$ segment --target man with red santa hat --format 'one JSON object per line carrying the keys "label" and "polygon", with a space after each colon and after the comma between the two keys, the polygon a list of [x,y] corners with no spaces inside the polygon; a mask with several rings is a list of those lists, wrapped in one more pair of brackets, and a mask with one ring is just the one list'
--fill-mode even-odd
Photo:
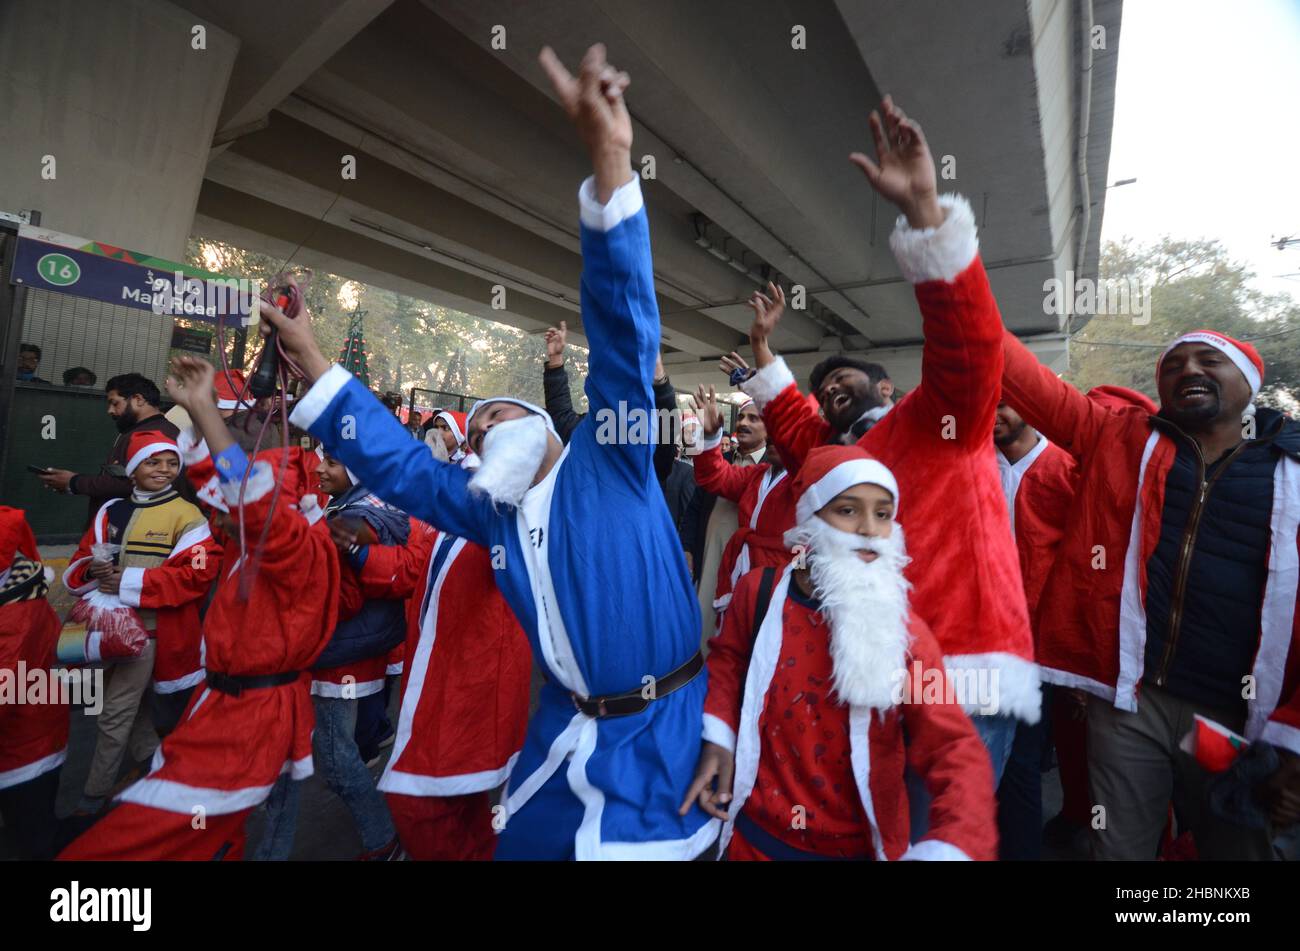
{"label": "man with red santa hat", "polygon": [[0,506],[0,818],[16,840],[19,859],[44,860],[53,856],[57,824],[54,810],[62,766],[66,758],[69,727],[68,707],[62,695],[46,690],[41,702],[32,702],[23,692],[37,670],[46,676],[47,689],[56,683],[52,670],[61,624],[46,598],[52,576],[42,564],[33,533],[21,509]]}
{"label": "man with red santa hat", "polygon": [[[768,443],[761,463],[741,467],[725,460],[721,448],[723,417],[712,385],[706,390],[702,384],[697,389],[696,400],[703,428],[702,452],[694,459],[694,476],[699,488],[737,504],[739,527],[726,544],[718,570],[713,606],[720,618],[730,602],[734,586],[741,576],[755,568],[784,566],[790,558],[783,536],[794,523],[794,500],[779,452]],[[737,433],[764,425],[752,399],[741,405]]]}
{"label": "man with red santa hat", "polygon": [[[408,597],[406,659],[394,750],[377,787],[384,793],[400,840],[409,857],[423,861],[486,860],[493,856],[501,822],[495,822],[490,792],[504,784],[524,742],[528,714],[531,659],[527,638],[495,582],[493,559],[486,548],[412,518],[408,543],[401,546],[363,545],[353,559],[361,564],[359,579],[364,597]],[[435,457],[446,462],[449,447],[440,441],[430,445]],[[461,468],[476,469],[479,457],[461,452]]]}
{"label": "man with red santa hat", "polygon": [[1004,335],[1006,398],[1029,423],[1076,458],[1080,480],[1059,557],[1044,586],[1039,617],[1040,657],[1044,680],[1088,691],[1088,761],[1093,800],[1092,849],[1098,859],[1153,859],[1172,792],[1178,825],[1191,829],[1202,858],[1270,858],[1273,829],[1249,829],[1223,820],[1206,804],[1206,773],[1178,746],[1198,715],[1277,749],[1281,766],[1269,796],[1300,795],[1300,654],[1296,607],[1300,569],[1300,426],[1277,411],[1254,406],[1265,372],[1255,347],[1210,330],[1198,330],[1173,339],[1156,362],[1159,413],[1134,404],[1103,403],[1087,398],[1047,369],[1011,334]]}
{"label": "man with red santa hat", "polygon": [[[886,97],[880,114],[870,116],[879,164],[862,154],[851,155],[874,189],[901,209],[890,242],[903,277],[914,285],[924,336],[921,382],[896,405],[865,371],[836,358],[835,371],[817,374],[821,416],[806,402],[785,362],[774,356],[767,343],[784,308],[784,294],[773,285],[750,300],[757,316],[750,332],[757,372],[741,386],[762,406],[769,434],[792,473],[797,471],[813,447],[837,441],[847,433],[862,434],[856,443],[893,469],[909,502],[912,563],[907,574],[917,591],[917,609],[933,629],[950,670],[963,683],[995,680],[996,703],[966,704],[999,778],[1008,758],[1017,721],[1037,723],[1040,713],[1039,680],[1017,555],[990,441],[1002,376],[1001,321],[980,257],[974,214],[961,195],[938,195],[934,163],[921,129]],[[870,388],[876,407],[868,409],[849,390]]]}
{"label": "man with red santa hat", "polygon": [[[220,524],[225,542],[215,594],[203,622],[206,677],[179,725],[156,752],[151,773],[119,794],[121,804],[64,850],[59,858],[78,860],[137,859],[233,859],[243,857],[246,816],[267,797],[282,772],[300,780],[312,774],[311,737],[314,722],[307,670],[326,645],[335,627],[339,602],[339,555],[317,507],[296,505],[305,489],[300,448],[271,449],[250,461],[221,418],[214,399],[212,365],[191,356],[173,359],[167,392],[186,409],[204,441],[186,451],[188,460],[200,447],[211,450],[210,464],[220,483]],[[196,463],[195,481],[204,486],[208,469]],[[311,597],[303,597],[303,579],[311,579]]]}
{"label": "man with red santa hat", "polygon": [[[800,558],[783,570],[759,569],[742,577],[708,660],[709,676],[700,764],[682,810],[694,803],[726,821],[720,845],[731,860],[800,860],[991,859],[995,857],[993,781],[989,759],[944,673],[942,654],[926,623],[911,612],[903,569],[908,560],[897,516],[901,500],[894,474],[858,447],[826,446],[811,451],[793,482],[797,522],[785,537]],[[932,797],[927,835],[909,848],[909,805],[903,770],[908,763],[923,778]]]}

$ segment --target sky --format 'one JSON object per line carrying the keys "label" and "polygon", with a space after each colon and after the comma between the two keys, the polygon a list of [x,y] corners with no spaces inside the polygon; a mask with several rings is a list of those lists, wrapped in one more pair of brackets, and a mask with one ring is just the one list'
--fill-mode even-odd
{"label": "sky", "polygon": [[1288,293],[1300,303],[1300,245],[1280,251],[1268,242],[1284,235],[1300,238],[1300,13],[1300,0],[1125,0],[1121,24],[1116,99],[1108,182],[1137,177],[1137,183],[1109,189],[1103,220],[1102,241],[1131,237],[1148,243],[1166,233],[1178,238],[1215,238],[1256,273],[1255,286],[1268,293]]}

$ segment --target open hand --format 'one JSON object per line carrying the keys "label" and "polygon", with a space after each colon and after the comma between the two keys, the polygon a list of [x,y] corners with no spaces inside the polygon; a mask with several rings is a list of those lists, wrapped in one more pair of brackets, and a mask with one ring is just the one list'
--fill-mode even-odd
{"label": "open hand", "polygon": [[715,388],[711,385],[706,388],[702,383],[697,388],[694,399],[703,432],[707,438],[711,438],[724,426],[724,417],[717,403]]}
{"label": "open hand", "polygon": [[70,481],[77,474],[69,470],[57,469],[50,469],[49,471],[38,476],[45,487],[55,492],[64,493],[70,492]]}
{"label": "open hand", "polygon": [[215,373],[213,366],[205,360],[190,356],[176,356],[171,361],[165,383],[165,389],[173,401],[184,408],[193,416],[196,409],[210,404],[215,406],[215,392],[213,384]]}
{"label": "open hand", "polygon": [[887,95],[882,102],[883,121],[880,113],[873,111],[869,119],[879,165],[862,152],[850,154],[850,161],[859,167],[875,190],[900,209],[914,228],[935,227],[943,223],[944,217],[937,200],[937,183],[934,162],[920,126],[894,105],[891,97]]}

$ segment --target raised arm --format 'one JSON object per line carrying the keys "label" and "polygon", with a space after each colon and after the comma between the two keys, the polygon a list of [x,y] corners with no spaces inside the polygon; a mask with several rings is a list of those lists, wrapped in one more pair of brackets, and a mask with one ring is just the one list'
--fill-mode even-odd
{"label": "raised arm", "polygon": [[548,47],[539,56],[562,107],[576,126],[590,154],[594,174],[579,189],[583,270],[581,286],[583,329],[591,346],[586,391],[597,439],[631,484],[640,487],[649,485],[653,440],[621,438],[623,419],[632,427],[637,413],[653,420],[652,376],[657,356],[660,330],[648,226],[638,178],[631,169],[632,124],[622,95],[630,80],[606,62],[604,47],[598,44],[587,50],[577,77],[571,75]]}
{"label": "raised arm", "polygon": [[1040,361],[1009,331],[1003,330],[1001,340],[1004,358],[1002,391],[1007,402],[1035,429],[1078,459],[1083,459],[1101,444],[1103,426],[1110,414],[1107,409],[1061,379]]}
{"label": "raised arm", "polygon": [[545,407],[562,441],[567,444],[574,428],[578,425],[582,417],[574,411],[567,372],[564,367],[564,351],[568,325],[562,320],[558,328],[554,327],[548,329],[545,336],[546,352],[546,362],[544,366],[543,383]]}
{"label": "raised arm", "polygon": [[720,447],[723,422],[723,418],[716,399],[716,393],[713,387],[700,384],[697,388],[695,400],[702,426],[702,452],[695,457],[694,474],[697,485],[709,492],[737,503],[752,483],[762,478],[768,467],[764,466],[739,467],[727,462],[722,456]]}

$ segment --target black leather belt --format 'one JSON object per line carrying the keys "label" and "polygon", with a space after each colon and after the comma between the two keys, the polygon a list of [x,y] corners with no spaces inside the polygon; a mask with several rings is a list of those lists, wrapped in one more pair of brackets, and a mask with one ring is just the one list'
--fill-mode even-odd
{"label": "black leather belt", "polygon": [[248,676],[231,675],[209,670],[206,674],[206,684],[210,688],[229,695],[238,697],[246,690],[275,687],[295,683],[301,676],[301,671],[292,671],[268,675]]}
{"label": "black leather belt", "polygon": [[594,718],[604,718],[633,715],[642,712],[654,700],[660,699],[691,682],[704,667],[703,654],[698,650],[690,660],[662,678],[658,678],[639,688],[627,692],[599,697],[580,697],[575,693],[570,694],[575,707],[581,712]]}

